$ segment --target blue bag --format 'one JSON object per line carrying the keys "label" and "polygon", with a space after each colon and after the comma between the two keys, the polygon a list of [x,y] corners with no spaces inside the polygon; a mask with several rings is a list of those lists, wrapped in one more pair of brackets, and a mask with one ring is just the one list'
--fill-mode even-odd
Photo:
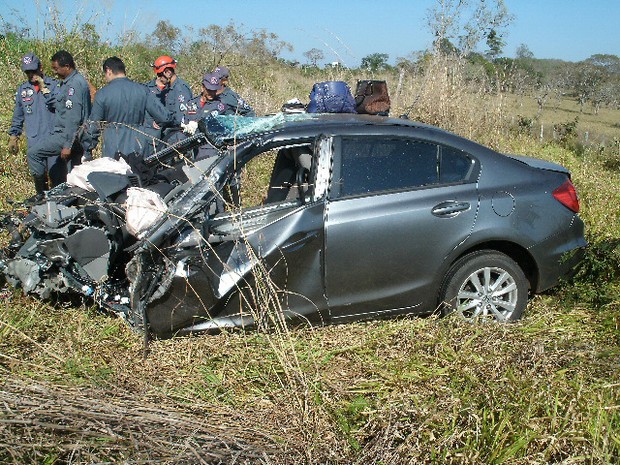
{"label": "blue bag", "polygon": [[355,100],[347,83],[343,81],[324,81],[326,82],[315,83],[309,96],[310,101],[307,108],[307,113],[356,113],[356,105]]}

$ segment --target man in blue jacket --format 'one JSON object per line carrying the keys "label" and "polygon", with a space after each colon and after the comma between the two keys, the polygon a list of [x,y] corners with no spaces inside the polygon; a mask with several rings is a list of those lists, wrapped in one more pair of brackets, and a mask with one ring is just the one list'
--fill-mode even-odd
{"label": "man in blue jacket", "polygon": [[223,66],[217,66],[212,74],[219,78],[220,86],[217,92],[218,98],[228,107],[234,109],[235,113],[242,116],[247,116],[254,117],[256,115],[252,107],[233,90],[228,86],[230,73],[228,68]]}
{"label": "man in blue jacket", "polygon": [[28,148],[28,160],[30,172],[34,179],[37,196],[42,196],[45,186],[45,175],[46,165],[49,158],[60,156],[60,161],[57,163],[59,170],[52,180],[52,187],[66,180],[67,173],[72,166],[80,163],[83,149],[77,140],[78,131],[89,115],[91,107],[91,103],[89,85],[83,76],[76,70],[73,58],[69,52],[62,50],[55,53],[51,58],[51,67],[60,79],[57,95],[55,101],[55,111],[52,130],[44,137],[37,140],[35,144]]}
{"label": "man in blue jacket", "polygon": [[[15,105],[11,125],[8,131],[9,137],[9,143],[8,148],[10,153],[17,154],[19,147],[19,136],[25,132],[28,147],[34,146],[43,137],[50,133],[53,128],[54,114],[54,107],[57,90],[57,81],[43,74],[41,62],[35,54],[31,52],[21,58],[21,67],[28,79],[18,87],[15,97]],[[62,166],[56,165],[59,157],[49,157],[46,161],[45,171],[39,181],[43,190],[47,189],[48,183],[46,173],[50,176],[53,185],[62,182]]]}
{"label": "man in blue jacket", "polygon": [[88,149],[92,149],[97,143],[103,129],[103,138],[102,155],[106,157],[114,157],[118,154],[128,155],[132,153],[143,155],[149,152],[148,146],[152,143],[144,125],[146,119],[153,121],[160,127],[179,126],[181,121],[174,113],[166,109],[155,95],[144,85],[133,81],[127,78],[125,65],[121,59],[114,56],[105,60],[103,64],[103,71],[105,75],[106,85],[96,93],[88,124],[87,134],[85,143]]}

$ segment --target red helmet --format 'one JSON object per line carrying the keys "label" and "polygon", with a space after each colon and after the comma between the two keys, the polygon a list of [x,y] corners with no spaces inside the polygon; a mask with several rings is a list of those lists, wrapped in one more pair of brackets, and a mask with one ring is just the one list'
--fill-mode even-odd
{"label": "red helmet", "polygon": [[155,73],[158,74],[162,72],[167,68],[176,68],[177,61],[171,57],[163,55],[157,58],[151,65],[154,69]]}

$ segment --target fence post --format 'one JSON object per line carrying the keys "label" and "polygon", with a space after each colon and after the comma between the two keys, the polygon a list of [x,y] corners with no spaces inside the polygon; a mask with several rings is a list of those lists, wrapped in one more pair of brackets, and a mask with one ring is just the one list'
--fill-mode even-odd
{"label": "fence post", "polygon": [[402,67],[399,73],[399,77],[397,85],[395,100],[400,103],[400,94],[402,89],[403,81],[405,73],[405,69],[403,68]]}
{"label": "fence post", "polygon": [[544,130],[544,126],[541,122],[540,133],[540,143],[544,142],[543,141]]}

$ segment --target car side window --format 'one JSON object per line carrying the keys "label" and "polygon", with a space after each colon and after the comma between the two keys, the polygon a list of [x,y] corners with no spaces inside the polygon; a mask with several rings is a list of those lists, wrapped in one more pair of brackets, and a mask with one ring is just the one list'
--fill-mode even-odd
{"label": "car side window", "polygon": [[340,186],[340,196],[351,196],[384,191],[398,190],[458,182],[465,180],[472,167],[472,160],[464,153],[455,149],[430,142],[405,138],[355,137],[345,138],[341,142],[341,162],[339,182]]}
{"label": "car side window", "polygon": [[439,183],[444,184],[459,182],[466,180],[469,176],[474,167],[472,159],[462,151],[446,146],[440,146],[440,172]]}

